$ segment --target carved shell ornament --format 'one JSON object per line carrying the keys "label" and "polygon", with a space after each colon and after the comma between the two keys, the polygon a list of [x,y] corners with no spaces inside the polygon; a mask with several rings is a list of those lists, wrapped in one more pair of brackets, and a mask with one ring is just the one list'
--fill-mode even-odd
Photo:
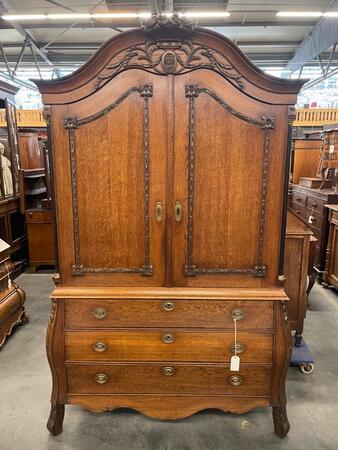
{"label": "carved shell ornament", "polygon": [[240,89],[244,89],[242,77],[224,56],[207,46],[193,43],[189,38],[195,27],[192,23],[181,17],[174,15],[169,18],[165,16],[154,16],[143,25],[143,29],[149,40],[125,49],[113,57],[96,78],[94,84],[94,90],[99,89],[109,81],[123,71],[129,69],[141,69],[161,75],[178,74],[186,73],[198,69],[210,69],[217,72],[230,81]]}

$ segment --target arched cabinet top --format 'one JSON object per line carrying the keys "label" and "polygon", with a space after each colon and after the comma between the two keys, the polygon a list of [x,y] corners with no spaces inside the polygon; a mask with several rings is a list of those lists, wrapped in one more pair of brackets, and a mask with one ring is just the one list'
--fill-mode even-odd
{"label": "arched cabinet top", "polygon": [[135,29],[118,35],[105,42],[89,60],[80,68],[68,76],[55,80],[33,80],[42,94],[44,104],[65,104],[72,103],[93,94],[115,77],[124,71],[132,69],[138,69],[153,73],[159,76],[178,75],[200,69],[212,70],[234,85],[238,89],[250,96],[266,103],[292,105],[296,102],[296,96],[306,80],[290,80],[277,78],[265,73],[251,62],[233,42],[219,34],[205,28],[186,29],[175,26],[165,27],[160,26],[153,29]]}

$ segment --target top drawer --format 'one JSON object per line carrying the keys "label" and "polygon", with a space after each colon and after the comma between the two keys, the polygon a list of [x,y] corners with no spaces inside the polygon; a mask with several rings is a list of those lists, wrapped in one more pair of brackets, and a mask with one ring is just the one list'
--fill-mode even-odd
{"label": "top drawer", "polygon": [[35,211],[37,210],[26,211],[26,219],[27,223],[51,223],[53,222],[52,217],[52,212],[47,210]]}
{"label": "top drawer", "polygon": [[66,299],[65,304],[65,329],[106,328],[145,327],[168,327],[229,328],[233,328],[233,322],[232,315],[238,315],[237,325],[239,329],[273,328],[273,301],[241,301],[205,300],[192,300],[130,299]]}
{"label": "top drawer", "polygon": [[293,190],[292,201],[301,205],[305,207],[306,205],[307,198],[306,194],[303,194]]}
{"label": "top drawer", "polygon": [[324,209],[325,201],[309,196],[308,198],[307,196],[306,206],[309,210],[322,214]]}

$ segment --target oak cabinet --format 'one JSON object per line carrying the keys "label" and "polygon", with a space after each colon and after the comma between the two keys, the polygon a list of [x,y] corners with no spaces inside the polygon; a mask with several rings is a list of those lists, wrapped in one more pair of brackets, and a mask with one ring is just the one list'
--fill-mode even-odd
{"label": "oak cabinet", "polygon": [[[284,437],[288,431],[284,384],[290,353],[290,332],[285,311],[286,295],[281,285],[285,221],[283,202],[285,194],[284,177],[294,104],[302,82],[273,79],[259,71],[230,41],[208,30],[197,29],[175,16],[172,20],[155,17],[142,29],[124,33],[106,43],[86,65],[72,75],[56,82],[37,80],[46,108],[52,141],[54,182],[57,224],[59,271],[52,296],[53,308],[47,334],[47,352],[53,375],[52,406],[47,428],[55,435],[61,432],[65,403],[78,404],[96,412],[128,406],[156,418],[176,419],[206,408],[218,408],[224,411],[245,412],[257,406],[272,406],[276,434]],[[243,355],[239,371],[230,371],[230,357],[235,351]],[[235,342],[234,322],[238,323],[240,342]]]}

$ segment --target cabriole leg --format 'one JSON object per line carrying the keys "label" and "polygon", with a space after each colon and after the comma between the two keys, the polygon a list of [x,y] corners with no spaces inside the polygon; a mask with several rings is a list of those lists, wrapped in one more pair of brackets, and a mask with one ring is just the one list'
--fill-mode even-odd
{"label": "cabriole leg", "polygon": [[59,435],[62,431],[62,427],[63,423],[65,407],[63,404],[51,404],[51,409],[49,417],[47,424],[47,428],[49,432],[55,436]]}
{"label": "cabriole leg", "polygon": [[286,436],[290,429],[290,425],[287,417],[286,408],[285,406],[281,407],[272,407],[274,426],[274,430],[276,435],[282,438]]}

